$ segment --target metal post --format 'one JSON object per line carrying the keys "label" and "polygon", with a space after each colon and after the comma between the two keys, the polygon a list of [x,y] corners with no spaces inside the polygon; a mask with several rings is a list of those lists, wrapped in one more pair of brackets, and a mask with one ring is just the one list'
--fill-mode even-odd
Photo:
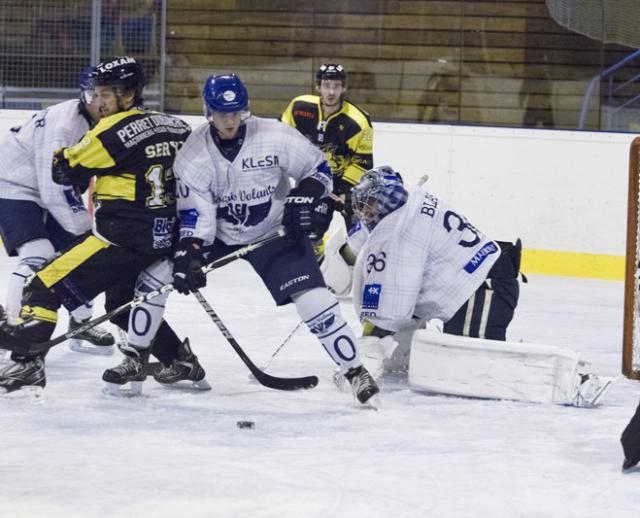
{"label": "metal post", "polygon": [[92,0],[91,34],[91,57],[90,55],[91,65],[95,65],[99,63],[100,59],[101,35],[101,14],[102,0]]}
{"label": "metal post", "polygon": [[159,71],[159,111],[164,111],[165,74],[166,58],[166,22],[167,0],[162,0],[161,11],[160,42]]}

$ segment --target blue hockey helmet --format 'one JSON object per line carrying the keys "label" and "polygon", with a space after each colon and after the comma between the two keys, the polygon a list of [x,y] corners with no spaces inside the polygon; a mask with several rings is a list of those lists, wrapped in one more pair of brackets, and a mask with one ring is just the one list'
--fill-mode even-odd
{"label": "blue hockey helmet", "polygon": [[94,67],[88,64],[81,72],[78,79],[79,91],[80,95],[80,99],[84,104],[88,104],[92,102],[93,98],[92,92],[94,88],[94,84],[92,76],[93,70],[94,72]]}
{"label": "blue hockey helmet", "polygon": [[389,166],[380,166],[364,173],[360,180],[351,190],[351,199],[354,212],[363,225],[371,230],[386,216],[404,205],[409,197],[404,185],[401,175]]}
{"label": "blue hockey helmet", "polygon": [[80,91],[87,90],[93,88],[92,74],[94,70],[94,66],[88,65],[82,70],[79,76],[78,82]]}
{"label": "blue hockey helmet", "polygon": [[209,119],[213,112],[217,112],[228,113],[242,111],[247,111],[249,106],[249,96],[245,87],[239,77],[236,74],[232,73],[228,75],[211,75],[206,81],[203,88],[203,93],[204,115]]}

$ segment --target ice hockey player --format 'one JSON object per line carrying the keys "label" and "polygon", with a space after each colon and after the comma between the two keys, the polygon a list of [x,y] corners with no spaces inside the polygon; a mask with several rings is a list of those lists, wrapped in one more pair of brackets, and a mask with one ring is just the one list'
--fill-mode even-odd
{"label": "ice hockey player", "polygon": [[[384,368],[406,370],[410,363],[409,383],[431,389],[445,385],[448,393],[471,396],[520,399],[586,406],[597,404],[610,383],[604,383],[592,374],[580,374],[577,370],[579,363],[578,354],[565,348],[506,343],[506,330],[513,317],[519,295],[518,277],[521,245],[494,241],[485,236],[460,213],[444,201],[418,186],[408,193],[399,174],[388,165],[369,170],[352,190],[352,204],[364,236],[354,271],[354,299],[363,324],[362,354],[368,358],[380,354]],[[442,340],[427,337],[418,329],[434,319],[444,322]],[[535,358],[535,368],[526,374],[535,390],[517,383],[525,379],[527,358]],[[561,364],[567,367],[549,383],[545,368],[554,375]],[[511,361],[517,357],[525,358],[523,362]],[[448,339],[452,335],[469,338]]]}
{"label": "ice hockey player", "polygon": [[[39,269],[56,253],[90,230],[91,219],[80,197],[81,192],[86,186],[62,186],[54,183],[51,176],[51,162],[54,151],[61,147],[75,144],[85,132],[96,124],[101,116],[92,105],[94,92],[90,77],[93,67],[88,67],[81,73],[79,98],[63,102],[38,112],[22,126],[12,128],[0,143],[0,234],[8,256],[18,257],[18,262],[7,283],[6,321],[10,325],[18,324],[24,283],[26,278]],[[113,354],[114,336],[99,327],[95,327],[78,335],[71,343],[71,349],[99,354]],[[87,301],[72,312],[69,322],[70,330],[89,319],[92,313],[92,301]]]}
{"label": "ice hockey player", "polygon": [[625,458],[622,467],[623,471],[631,471],[640,461],[640,404],[639,404],[633,416],[623,432],[621,438],[621,442]]}
{"label": "ice hockey player", "polygon": [[354,333],[341,315],[338,302],[324,285],[308,235],[313,229],[313,209],[319,199],[332,191],[331,171],[322,153],[294,129],[278,122],[250,116],[248,92],[238,76],[231,74],[209,76],[203,88],[204,110],[208,123],[196,128],[178,154],[174,166],[178,182],[178,205],[180,221],[180,246],[174,258],[174,287],[185,294],[204,285],[206,280],[199,267],[243,246],[275,233],[282,223],[288,233],[287,237],[275,240],[245,256],[270,292],[277,305],[293,303],[310,330],[319,340],[350,382],[356,398],[364,404],[380,390],[359,359]]}
{"label": "ice hockey player", "polygon": [[[318,95],[301,95],[292,100],[280,118],[284,122],[297,129],[312,143],[320,148],[325,154],[333,173],[333,193],[342,201],[336,202],[334,197],[324,197],[316,208],[317,235],[321,238],[328,228],[334,210],[340,211],[345,219],[348,228],[354,223],[350,197],[351,188],[358,182],[365,171],[373,167],[373,129],[369,115],[360,107],[344,98],[347,88],[347,74],[341,64],[323,64],[318,70],[315,77],[315,85]],[[315,245],[320,259],[322,255],[321,240],[317,239]]]}
{"label": "ice hockey player", "polygon": [[[97,177],[93,194],[96,208],[94,230],[77,241],[38,271],[25,289],[24,303],[20,315],[24,324],[15,328],[14,335],[19,340],[34,343],[48,341],[54,329],[60,304],[72,310],[104,291],[107,311],[119,306],[136,295],[146,293],[171,278],[172,266],[169,258],[173,246],[174,226],[177,219],[175,201],[175,183],[171,169],[176,153],[191,131],[184,121],[164,114],[144,110],[142,94],[145,82],[143,69],[133,57],[123,56],[97,65],[92,75],[96,103],[103,119],[75,145],[59,149],[54,153],[52,173],[55,182],[62,185],[84,184],[93,176]],[[182,342],[162,318],[165,295],[135,308],[130,315],[121,314],[112,321],[128,332],[127,343],[120,348],[126,357],[119,366],[105,371],[103,380],[119,385],[145,379],[152,340],[154,354],[166,367],[177,361],[189,364],[191,373],[205,376],[186,343]],[[12,392],[26,385],[45,386],[44,355],[26,356],[14,351],[12,357],[17,364],[0,372],[0,387]]]}
{"label": "ice hockey player", "polygon": [[365,335],[384,336],[409,326],[417,320],[441,319],[446,333],[500,340],[505,340],[507,327],[512,319],[519,295],[518,277],[521,245],[490,240],[449,205],[419,187],[409,194],[400,175],[388,165],[369,170],[352,190],[352,201],[355,214],[359,221],[349,240],[353,253],[360,252],[362,257],[354,273],[354,302],[362,304],[361,315],[365,324]]}

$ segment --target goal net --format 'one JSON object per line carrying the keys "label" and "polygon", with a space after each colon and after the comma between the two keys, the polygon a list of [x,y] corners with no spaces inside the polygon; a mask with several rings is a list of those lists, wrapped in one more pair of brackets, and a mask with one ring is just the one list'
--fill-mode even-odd
{"label": "goal net", "polygon": [[624,327],[623,338],[623,375],[633,379],[640,379],[640,250],[640,239],[639,233],[640,205],[639,197],[640,187],[640,136],[633,140],[630,148],[629,169],[627,240],[625,279]]}

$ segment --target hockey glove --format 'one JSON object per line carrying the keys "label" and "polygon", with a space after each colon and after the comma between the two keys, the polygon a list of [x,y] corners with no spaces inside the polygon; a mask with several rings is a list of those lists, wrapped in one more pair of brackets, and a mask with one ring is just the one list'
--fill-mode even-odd
{"label": "hockey glove", "polygon": [[52,179],[56,184],[65,185],[71,185],[72,183],[68,170],[69,162],[64,156],[64,148],[59,148],[53,153],[52,172]]}
{"label": "hockey glove", "polygon": [[330,225],[333,215],[335,205],[335,201],[331,197],[326,197],[319,200],[314,209],[314,231],[310,236],[312,240],[317,240],[322,239],[323,236],[327,231]]}
{"label": "hockey glove", "polygon": [[202,270],[203,263],[201,254],[202,240],[193,238],[188,238],[180,241],[179,248],[174,254],[173,285],[175,290],[182,294],[187,295],[192,291],[206,286],[206,275]]}
{"label": "hockey glove", "polygon": [[317,201],[324,191],[324,186],[318,181],[311,178],[306,178],[300,182],[298,186],[290,190],[285,200],[284,210],[282,224],[286,229],[288,238],[292,240],[300,240],[313,233],[315,229],[314,220],[314,209]]}

